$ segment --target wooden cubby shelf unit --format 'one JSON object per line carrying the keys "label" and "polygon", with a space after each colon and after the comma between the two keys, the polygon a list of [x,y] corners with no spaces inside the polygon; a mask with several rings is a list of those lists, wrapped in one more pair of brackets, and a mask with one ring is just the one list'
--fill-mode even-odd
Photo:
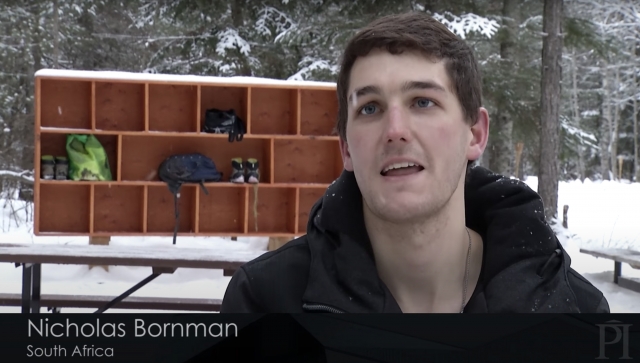
{"label": "wooden cubby shelf unit", "polygon": [[[297,236],[305,233],[310,210],[343,169],[337,136],[333,134],[338,108],[334,83],[277,81],[249,78],[232,78],[104,72],[43,70],[36,73],[35,166],[35,203],[34,230],[37,235],[122,236],[172,236],[175,222],[174,199],[166,184],[159,179],[157,170],[162,161],[174,154],[201,153],[211,158],[223,175],[223,181],[205,184],[208,195],[196,184],[184,184],[181,190],[179,236]],[[109,181],[41,180],[40,160],[43,155],[66,156],[66,138],[68,134],[94,134],[105,149],[113,178]],[[242,141],[229,142],[227,134],[212,134],[201,131],[207,109],[234,110],[247,128]],[[230,183],[231,158],[257,159],[260,167],[260,183],[256,185]]]}

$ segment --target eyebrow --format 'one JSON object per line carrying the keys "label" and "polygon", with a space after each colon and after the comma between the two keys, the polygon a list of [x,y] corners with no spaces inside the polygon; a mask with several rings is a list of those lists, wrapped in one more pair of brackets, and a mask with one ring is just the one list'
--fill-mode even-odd
{"label": "eyebrow", "polygon": [[[433,81],[407,81],[402,85],[401,90],[405,92],[413,90],[424,90],[428,89],[444,93],[446,92],[445,88],[439,84]],[[377,86],[372,85],[368,85],[357,89],[348,96],[348,101],[351,103],[354,95],[358,98],[370,94],[382,94],[381,89]]]}
{"label": "eyebrow", "polygon": [[412,90],[421,89],[419,90],[430,89],[436,91],[445,93],[446,91],[444,87],[437,83],[433,81],[409,81],[404,83],[401,89],[405,92]]}
{"label": "eyebrow", "polygon": [[382,93],[379,87],[371,85],[363,87],[357,89],[348,96],[348,100],[350,104],[353,100],[353,96],[355,95],[357,99],[363,96],[370,94],[380,94]]}

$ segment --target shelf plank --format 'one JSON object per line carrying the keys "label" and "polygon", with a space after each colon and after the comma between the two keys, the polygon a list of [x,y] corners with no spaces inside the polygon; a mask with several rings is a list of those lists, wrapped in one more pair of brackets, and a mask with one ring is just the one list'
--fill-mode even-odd
{"label": "shelf plank", "polygon": [[199,233],[200,211],[200,194],[201,190],[197,190],[194,194],[194,202],[193,211],[194,215],[193,226],[194,233]]}
{"label": "shelf plank", "polygon": [[202,129],[201,120],[202,111],[201,108],[202,92],[202,88],[199,84],[196,88],[196,101],[195,110],[196,110],[195,114],[196,134],[200,134]]}
{"label": "shelf plank", "polygon": [[94,233],[95,229],[95,222],[94,224],[95,218],[95,185],[91,185],[90,187],[89,204],[89,232],[90,234]]}
{"label": "shelf plank", "polygon": [[40,186],[39,182],[41,177],[41,148],[41,143],[40,136],[38,132],[41,126],[42,111],[41,96],[42,87],[40,79],[36,79],[35,86],[35,116],[34,139],[35,143],[34,148],[35,157],[34,164],[34,185],[33,189],[34,193],[34,204],[33,215],[34,231],[38,233],[40,226]]}
{"label": "shelf plank", "polygon": [[[70,186],[77,185],[95,185],[116,186],[120,185],[125,186],[166,186],[166,183],[162,181],[129,181],[125,180],[119,181],[84,181],[62,180],[40,180],[39,184],[50,185]],[[324,183],[261,183],[257,185],[260,188],[299,188],[324,189],[328,188],[330,184]],[[254,184],[243,183],[243,184],[227,182],[212,182],[203,184],[208,188],[212,187],[217,188],[252,188]],[[184,187],[199,187],[199,184],[191,183],[189,184],[184,184]]]}
{"label": "shelf plank", "polygon": [[118,182],[121,181],[122,171],[122,162],[123,158],[122,151],[122,143],[123,145],[122,135],[118,135],[117,156],[117,170],[116,179]]}
{"label": "shelf plank", "polygon": [[245,235],[249,232],[249,214],[250,210],[249,201],[249,188],[245,188],[244,199],[244,203],[243,214],[244,218],[243,227],[243,231]]}
{"label": "shelf plank", "polygon": [[291,103],[292,113],[293,113],[292,117],[294,117],[296,126],[295,127],[296,131],[296,135],[301,135],[301,91],[299,89],[291,93]]}
{"label": "shelf plank", "polygon": [[90,109],[91,115],[91,130],[96,130],[96,82],[92,80],[91,85],[91,107],[90,105],[91,111]]}
{"label": "shelf plank", "polygon": [[245,119],[246,126],[245,124],[247,134],[251,134],[252,122],[251,114],[252,110],[251,111],[252,105],[252,87],[247,87],[247,91],[246,97],[247,101],[246,106],[246,121]]}
{"label": "shelf plank", "polygon": [[142,218],[142,224],[143,234],[146,234],[148,230],[148,186],[144,185],[143,196],[143,206],[142,211],[143,209]]}
{"label": "shelf plank", "polygon": [[[96,232],[92,233],[62,232],[40,232],[33,234],[40,237],[56,236],[54,237],[173,237],[173,232]],[[302,235],[302,233],[298,234],[289,231],[271,232],[248,232],[244,233],[232,232],[201,232],[197,233],[189,232],[177,232],[177,238],[194,237],[236,237],[240,238],[245,237],[290,237]],[[178,239],[178,244],[180,243]]]}
{"label": "shelf plank", "polygon": [[145,132],[149,132],[149,100],[150,92],[149,87],[150,89],[149,83],[145,83],[144,98],[144,118],[145,116],[144,123],[144,130]]}
{"label": "shelf plank", "polygon": [[306,81],[295,81],[272,79],[253,77],[230,77],[183,75],[161,74],[140,73],[117,71],[92,71],[74,70],[42,69],[37,71],[34,75],[36,79],[59,80],[93,81],[95,80],[112,82],[133,83],[167,84],[186,85],[196,85],[218,87],[246,87],[276,89],[289,89],[294,88],[323,90],[336,92],[336,83],[332,82]]}
{"label": "shelf plank", "polygon": [[271,138],[270,145],[270,151],[269,153],[270,157],[269,168],[270,168],[269,172],[270,178],[269,183],[273,184],[275,181],[275,140]]}
{"label": "shelf plank", "polygon": [[[82,134],[105,135],[141,136],[174,137],[192,137],[215,138],[228,139],[228,135],[224,134],[217,134],[190,132],[176,132],[154,131],[125,131],[103,130],[78,129],[74,128],[63,128],[41,127],[38,131],[43,134]],[[305,140],[317,140],[338,141],[340,137],[336,136],[295,135],[290,135],[250,134],[248,133],[244,135],[244,139],[260,139]]]}

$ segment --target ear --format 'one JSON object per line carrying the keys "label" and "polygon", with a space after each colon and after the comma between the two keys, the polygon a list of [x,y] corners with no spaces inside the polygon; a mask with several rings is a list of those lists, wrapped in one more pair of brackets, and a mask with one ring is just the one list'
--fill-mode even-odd
{"label": "ear", "polygon": [[489,130],[489,124],[490,124],[488,112],[485,108],[482,107],[478,109],[477,120],[470,130],[470,138],[467,153],[467,160],[478,160],[484,151],[488,142]]}
{"label": "ear", "polygon": [[353,167],[352,160],[350,155],[349,148],[347,141],[340,137],[339,142],[342,157],[344,168],[348,171],[353,172]]}

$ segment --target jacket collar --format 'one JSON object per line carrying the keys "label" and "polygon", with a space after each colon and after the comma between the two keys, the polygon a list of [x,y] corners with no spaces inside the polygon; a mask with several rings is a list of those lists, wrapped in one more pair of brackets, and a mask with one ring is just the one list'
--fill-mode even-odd
{"label": "jacket collar", "polygon": [[[484,168],[476,166],[470,170],[465,185],[465,210],[467,226],[482,235],[484,243],[483,264],[480,280],[467,307],[467,311],[516,311],[531,312],[529,301],[505,302],[498,292],[513,289],[530,298],[541,291],[554,291],[554,308],[560,303],[567,305],[564,311],[575,312],[575,297],[568,284],[565,268],[556,273],[549,285],[541,288],[540,284],[518,284],[519,279],[533,278],[536,270],[550,258],[558,249],[563,250],[550,226],[545,222],[541,198],[523,182],[495,174]],[[362,197],[353,172],[343,171],[340,177],[330,185],[323,197],[315,204],[311,211],[307,231],[311,253],[311,264],[308,284],[303,298],[306,303],[318,303],[349,312],[401,312],[395,300],[378,276],[373,253],[364,222]],[[503,273],[508,271],[511,279]]]}

